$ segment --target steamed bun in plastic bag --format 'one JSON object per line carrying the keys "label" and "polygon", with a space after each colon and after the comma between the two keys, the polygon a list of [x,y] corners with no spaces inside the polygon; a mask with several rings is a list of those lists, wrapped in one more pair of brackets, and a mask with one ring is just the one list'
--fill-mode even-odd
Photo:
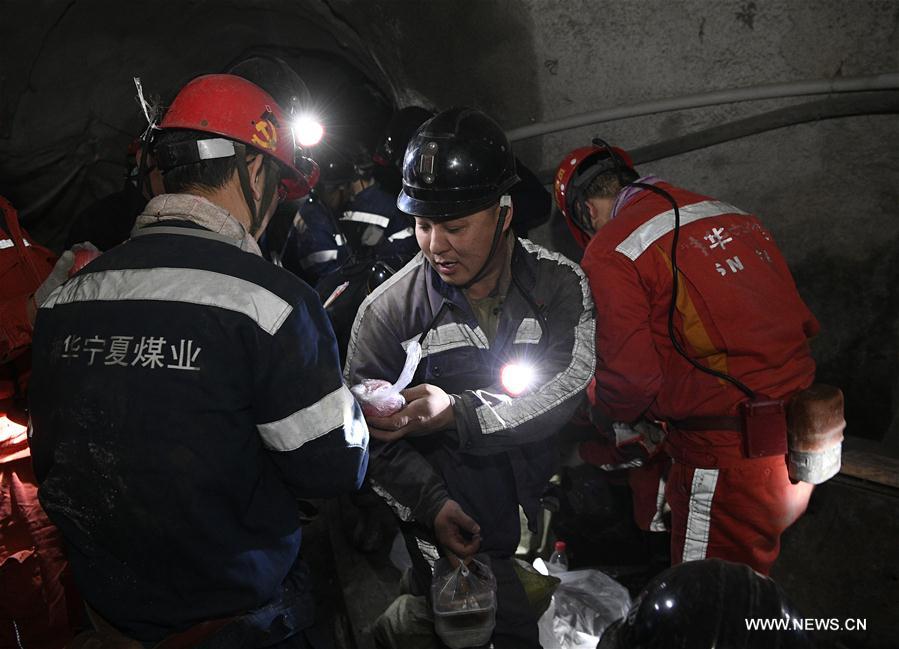
{"label": "steamed bun in plastic bag", "polygon": [[396,383],[392,384],[382,379],[365,379],[350,388],[352,393],[361,406],[364,415],[374,417],[387,417],[401,410],[405,405],[405,399],[400,393],[410,383],[420,361],[422,352],[421,346],[417,341],[413,341],[406,350],[407,356],[403,369]]}

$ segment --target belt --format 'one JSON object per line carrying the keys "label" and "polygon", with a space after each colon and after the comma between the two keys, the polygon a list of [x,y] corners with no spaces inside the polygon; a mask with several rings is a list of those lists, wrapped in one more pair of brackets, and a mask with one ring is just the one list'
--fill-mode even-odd
{"label": "belt", "polygon": [[673,420],[669,423],[678,429],[692,431],[726,431],[743,433],[743,422],[741,417],[735,416],[696,416],[687,418],[680,420]]}

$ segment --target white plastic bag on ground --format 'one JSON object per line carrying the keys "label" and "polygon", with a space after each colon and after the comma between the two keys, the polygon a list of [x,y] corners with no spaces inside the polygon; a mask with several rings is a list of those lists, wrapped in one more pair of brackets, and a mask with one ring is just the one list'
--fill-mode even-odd
{"label": "white plastic bag on ground", "polygon": [[540,642],[544,649],[595,649],[602,634],[611,624],[626,615],[631,605],[631,598],[626,588],[604,573],[593,569],[585,569],[554,574],[561,579],[561,583],[553,595],[551,604],[538,622]]}

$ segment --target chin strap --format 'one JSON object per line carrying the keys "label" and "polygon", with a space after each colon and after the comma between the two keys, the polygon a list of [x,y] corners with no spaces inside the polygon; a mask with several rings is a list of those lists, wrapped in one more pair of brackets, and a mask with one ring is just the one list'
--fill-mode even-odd
{"label": "chin strap", "polygon": [[238,142],[234,142],[234,146],[237,169],[242,191],[251,217],[251,224],[257,223],[257,212],[254,199],[251,188],[248,168],[246,160],[246,146]]}
{"label": "chin strap", "polygon": [[503,232],[503,227],[508,213],[512,206],[511,197],[507,194],[500,197],[500,211],[493,237],[490,251],[484,263],[478,272],[470,280],[460,287],[464,290],[469,288],[481,279],[486,272],[488,266],[495,254],[501,241]]}
{"label": "chin strap", "polygon": [[255,236],[262,224],[262,220],[277,192],[277,186],[280,181],[280,176],[277,164],[267,156],[263,158],[266,172],[262,198],[258,210],[257,209],[251,187],[248,167],[246,159],[247,151],[246,145],[238,142],[234,142],[237,169],[242,191],[250,214],[251,220],[250,235]]}
{"label": "chin strap", "polygon": [[[280,180],[280,171],[277,162],[267,155],[264,159],[266,172],[262,198],[259,210],[259,221],[258,226],[262,226],[262,220],[267,213],[272,202],[276,197]],[[252,232],[253,236],[257,233]],[[254,227],[256,226],[254,221]]]}

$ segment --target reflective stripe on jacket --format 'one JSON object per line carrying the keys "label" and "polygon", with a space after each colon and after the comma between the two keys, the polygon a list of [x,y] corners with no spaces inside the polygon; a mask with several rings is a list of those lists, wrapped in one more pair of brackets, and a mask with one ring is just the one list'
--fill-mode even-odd
{"label": "reflective stripe on jacket", "polygon": [[[818,332],[818,323],[800,297],[786,263],[771,234],[754,216],[722,202],[659,182],[678,202],[681,224],[677,251],[678,293],[674,323],[676,334],[691,357],[706,366],[735,377],[757,392],[777,399],[810,385],[815,369],[807,339]],[[597,305],[597,372],[590,398],[612,420],[633,421],[645,413],[650,418],[676,420],[694,416],[736,415],[737,405],[747,397],[732,384],[697,370],[675,351],[666,329],[672,293],[671,249],[674,225],[672,204],[646,189],[635,194],[592,239],[582,259]]]}
{"label": "reflective stripe on jacket", "polygon": [[361,413],[342,381],[333,334],[316,293],[289,273],[237,247],[237,241],[193,224],[186,218],[161,221],[101,257],[52,294],[40,310],[35,331],[34,371],[30,396],[33,426],[32,448],[42,504],[65,536],[78,583],[93,608],[128,635],[145,640],[155,640],[196,623],[254,609],[272,600],[296,559],[301,538],[297,498],[329,497],[358,487],[366,468],[368,435]]}
{"label": "reflective stripe on jacket", "polygon": [[[418,253],[419,249],[414,232],[414,219],[400,211],[396,205],[396,196],[388,193],[376,185],[371,185],[354,196],[341,217],[341,226],[353,224],[358,234],[350,237],[353,245],[362,248],[369,245],[376,258],[385,262],[394,268],[400,268]],[[369,236],[368,229],[380,231],[380,238]],[[378,241],[374,245],[366,241]],[[357,253],[364,252],[360,248]]]}
{"label": "reflective stripe on jacket", "polygon": [[[490,346],[461,290],[443,282],[421,253],[371,294],[360,307],[349,344],[345,374],[352,384],[364,378],[396,379],[403,365],[407,343],[424,335],[422,359],[412,384],[432,383],[455,395],[455,432],[404,439],[390,444],[374,444],[369,476],[375,487],[394,507],[401,518],[429,526],[448,496],[458,501],[482,526],[482,550],[509,552],[518,542],[518,502],[531,521],[535,521],[541,496],[558,458],[554,435],[568,421],[580,401],[595,364],[593,305],[584,275],[574,262],[525,240],[518,240],[512,252],[513,281],[503,305],[495,341]],[[538,376],[534,389],[514,399],[503,391],[498,376],[503,365],[513,360],[533,363]],[[546,322],[542,329],[537,315],[520,290],[526,290]]]}

